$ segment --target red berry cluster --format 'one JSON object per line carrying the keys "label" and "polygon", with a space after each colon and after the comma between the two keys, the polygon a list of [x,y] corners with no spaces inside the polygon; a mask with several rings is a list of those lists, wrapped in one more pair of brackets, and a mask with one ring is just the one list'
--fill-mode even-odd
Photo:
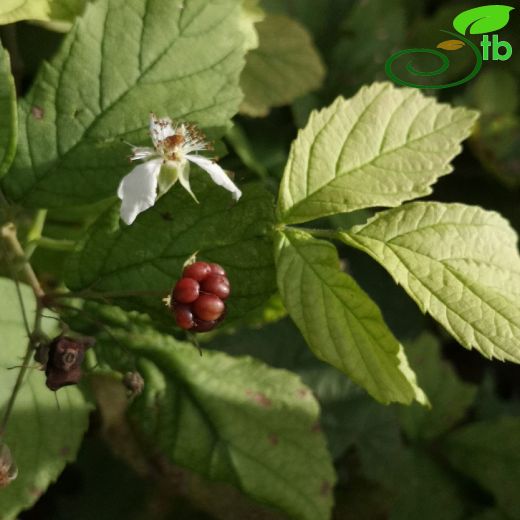
{"label": "red berry cluster", "polygon": [[171,300],[172,309],[178,326],[186,330],[197,332],[207,332],[213,329],[224,317],[226,307],[224,301],[230,296],[230,285],[224,269],[219,264],[202,262],[195,262],[184,269],[182,277],[177,283],[172,291]]}

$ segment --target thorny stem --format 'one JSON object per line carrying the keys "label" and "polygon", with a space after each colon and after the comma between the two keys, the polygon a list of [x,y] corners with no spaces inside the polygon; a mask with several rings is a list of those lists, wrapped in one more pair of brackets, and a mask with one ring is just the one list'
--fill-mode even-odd
{"label": "thorny stem", "polygon": [[0,436],[3,436],[7,426],[11,413],[25,376],[34,350],[34,338],[37,332],[40,331],[41,326],[42,312],[43,309],[41,304],[38,300],[33,330],[35,332],[29,338],[25,355],[16,380],[4,412],[0,426]]}
{"label": "thorny stem", "polygon": [[27,260],[23,249],[17,237],[15,224],[11,223],[8,223],[1,228],[0,234],[18,262],[22,262],[21,270],[27,282],[31,287],[38,301],[42,300],[45,294],[30,264]]}
{"label": "thorny stem", "polygon": [[118,291],[97,293],[93,291],[84,291],[60,293],[48,293],[46,297],[47,301],[51,301],[64,298],[77,298],[87,300],[105,300],[137,296],[147,296],[156,297],[160,296],[162,297],[169,291],[159,291]]}
{"label": "thorny stem", "polygon": [[30,337],[32,333],[29,322],[21,290],[20,283],[16,274],[13,269],[12,277],[13,276],[15,284],[17,295],[20,305],[23,320],[25,329],[27,333],[28,337]]}
{"label": "thorny stem", "polygon": [[[34,349],[34,345],[41,334],[41,325],[43,305],[43,301],[45,294],[30,264],[27,260],[23,249],[17,238],[16,228],[13,223],[7,223],[0,230],[0,236],[3,240],[4,245],[8,251],[14,258],[15,262],[13,266],[15,282],[18,280],[17,271],[21,270],[26,280],[32,289],[36,299],[36,311],[34,325],[32,331],[28,330],[29,337],[27,346],[23,361],[0,424],[0,437],[4,433],[10,416],[18,394],[24,379]],[[23,312],[24,312],[23,302],[20,298]],[[24,316],[24,322],[27,328],[26,318]],[[18,295],[21,299],[21,294],[18,290]]]}
{"label": "thorny stem", "polygon": [[195,347],[198,350],[201,357],[203,356],[203,352],[197,337],[195,334],[188,332],[187,334],[187,338]]}
{"label": "thorny stem", "polygon": [[26,310],[21,291],[20,284],[18,278],[17,273],[13,265],[9,261],[9,255],[10,251],[4,241],[0,240],[0,244],[4,253],[8,269],[10,271],[11,277],[14,281],[18,299],[20,306],[21,311],[25,329],[29,337],[31,334],[31,330]]}

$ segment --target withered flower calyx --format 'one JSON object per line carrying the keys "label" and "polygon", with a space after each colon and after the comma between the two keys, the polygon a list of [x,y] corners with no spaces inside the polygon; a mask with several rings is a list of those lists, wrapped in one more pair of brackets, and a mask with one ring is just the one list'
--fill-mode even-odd
{"label": "withered flower calyx", "polygon": [[94,338],[73,338],[65,336],[58,336],[48,345],[48,358],[45,366],[46,384],[49,389],[55,391],[65,386],[77,384],[82,376],[82,372],[81,365],[84,359],[86,350],[95,344]]}

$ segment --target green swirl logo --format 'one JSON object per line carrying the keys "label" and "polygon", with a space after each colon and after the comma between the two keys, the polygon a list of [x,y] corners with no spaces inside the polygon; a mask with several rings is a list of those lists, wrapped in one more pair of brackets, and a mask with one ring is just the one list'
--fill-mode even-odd
{"label": "green swirl logo", "polygon": [[[385,70],[388,77],[397,84],[405,86],[423,89],[441,89],[459,86],[473,79],[480,71],[484,61],[507,61],[512,55],[512,47],[509,42],[499,40],[495,33],[490,41],[488,33],[497,31],[508,25],[510,13],[514,8],[506,5],[489,5],[468,10],[461,13],[454,19],[453,25],[457,33],[444,30],[440,31],[456,38],[441,42],[437,45],[437,49],[417,48],[401,50],[389,57],[385,65]],[[419,78],[430,78],[440,76],[450,68],[450,58],[443,51],[454,52],[464,47],[471,49],[475,62],[473,69],[464,78],[443,84],[430,84],[419,81],[406,80],[399,77],[394,70],[397,61],[407,57],[427,54],[438,59],[439,64],[436,69],[427,71],[420,70],[414,65],[413,58],[406,63],[405,70],[412,76]],[[464,35],[468,32],[474,35],[484,35],[480,44],[482,50]]]}

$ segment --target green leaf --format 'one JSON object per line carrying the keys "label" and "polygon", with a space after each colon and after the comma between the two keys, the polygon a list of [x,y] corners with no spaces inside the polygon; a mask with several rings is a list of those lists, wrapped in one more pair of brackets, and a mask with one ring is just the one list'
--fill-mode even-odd
{"label": "green leaf", "polygon": [[148,329],[131,325],[126,329],[110,327],[110,336],[101,334],[100,344],[113,345],[113,338],[139,357],[138,366],[145,380],[144,394],[132,404],[130,415],[135,429],[146,443],[162,453],[173,463],[192,470],[210,479],[232,484],[254,499],[283,511],[293,518],[305,520],[327,520],[330,515],[335,474],[323,435],[317,426],[319,407],[311,392],[295,375],[283,370],[273,369],[249,357],[234,358],[225,354],[205,350],[202,355],[190,344],[179,342]]}
{"label": "green leaf", "polygon": [[432,98],[423,96],[417,89],[396,88],[389,83],[376,83],[369,87],[363,87],[354,97],[347,101],[340,97],[329,107],[312,114],[306,128],[300,132],[292,147],[280,188],[278,207],[278,219],[285,223],[299,223],[338,213],[376,206],[398,206],[404,201],[431,194],[431,186],[439,177],[453,171],[450,162],[461,150],[460,142],[468,136],[477,116],[476,112],[441,104]]}
{"label": "green leaf", "polygon": [[470,206],[430,202],[426,203],[414,203],[378,214],[365,225],[356,227],[342,235],[345,242],[366,252],[380,263],[417,303],[423,312],[427,312],[444,326],[464,347],[476,349],[486,357],[520,362],[520,309],[517,302],[520,292],[520,258],[517,251],[517,236],[506,220],[496,213]]}
{"label": "green leaf", "polygon": [[520,417],[520,400],[516,399],[512,399],[500,395],[497,379],[502,376],[494,372],[489,371],[484,374],[484,378],[480,384],[474,406],[473,417],[477,420],[493,420],[505,416],[515,416]]}
{"label": "green leaf", "polygon": [[407,520],[420,518],[424,520],[437,520],[441,510],[443,520],[460,520],[466,518],[467,505],[465,501],[464,490],[457,478],[440,463],[423,450],[417,448],[406,450],[401,459],[397,462],[396,475],[392,483],[386,481],[386,485],[393,485],[396,489],[398,497],[389,516],[389,520]]}
{"label": "green leaf", "polygon": [[[402,44],[393,52],[408,48],[434,49],[439,42],[446,34],[440,30],[449,29],[454,19],[462,10],[471,6],[471,2],[465,0],[456,3],[452,2],[439,5],[433,14],[423,12],[414,22],[414,31],[408,31]],[[450,53],[449,60],[449,68],[438,76],[424,77],[420,81],[433,86],[454,82],[469,75],[475,66],[475,58],[470,47],[466,46],[463,51]],[[408,58],[413,58],[413,65],[416,70],[430,71],[435,69],[440,62],[427,53],[415,53]],[[408,73],[405,68],[409,61],[403,58],[401,63],[395,62],[401,76],[414,81],[418,79]]]}
{"label": "green leaf", "polygon": [[244,46],[246,50],[249,50],[257,48],[259,44],[259,39],[255,24],[261,22],[265,17],[265,13],[259,4],[261,0],[242,0],[243,4],[242,9],[242,13],[244,24],[244,30],[246,37]]}
{"label": "green leaf", "polygon": [[[472,149],[484,168],[508,188],[507,191],[493,191],[500,194],[500,199],[505,208],[508,204],[515,209],[518,201],[513,197],[514,189],[520,185],[520,163],[518,159],[518,152],[520,144],[520,117],[515,113],[484,114],[477,133],[472,138]],[[502,101],[487,104],[487,107],[499,110],[511,106],[509,97],[507,83],[501,85],[501,95]],[[486,192],[486,199],[490,200],[495,196],[491,190],[481,190]]]}
{"label": "green leaf", "polygon": [[489,508],[473,516],[471,516],[470,520],[509,520],[511,519],[498,509],[493,509]]}
{"label": "green leaf", "polygon": [[0,9],[0,25],[13,23],[18,21],[25,20],[54,21],[71,21],[79,14],[83,11],[87,0],[3,0]]}
{"label": "green leaf", "polygon": [[509,21],[510,13],[515,7],[503,5],[488,5],[467,10],[461,13],[454,19],[453,24],[454,28],[460,33],[464,35],[468,29],[470,34],[484,34],[498,31],[507,25]]}
{"label": "green leaf", "polygon": [[[147,517],[147,507],[151,500],[150,496],[157,487],[157,481],[140,477],[131,466],[125,464],[100,438],[100,434],[86,437],[74,465],[74,475],[81,476],[81,491],[74,493],[67,493],[68,476],[64,476],[62,481],[58,483],[60,492],[53,495],[53,519],[70,519],[72,510],[74,520],[114,520],[118,519],[133,520],[142,520]],[[121,438],[113,434],[111,429],[111,438],[122,447]],[[62,488],[59,484],[66,484]]]}
{"label": "green leaf", "polygon": [[231,284],[232,294],[227,302],[228,310],[226,323],[262,308],[272,294],[276,293],[276,285],[272,252],[272,241],[268,235],[273,225],[273,197],[257,185],[249,185],[243,191],[243,197],[233,206],[228,192],[193,175],[192,186],[201,203],[197,205],[187,192],[179,186],[175,187],[131,226],[119,227],[118,206],[112,208],[94,224],[81,247],[71,260],[66,273],[66,283],[70,289],[95,291],[99,293],[120,292],[158,291],[155,296],[136,296],[118,299],[113,302],[132,310],[142,310],[173,327],[173,318],[162,301],[179,278],[185,261],[197,252],[198,259],[217,262],[225,268]]}
{"label": "green leaf", "polygon": [[240,109],[242,113],[252,116],[266,116],[269,112],[270,108],[290,104],[294,99],[320,87],[325,74],[324,65],[306,29],[297,22],[282,15],[268,15],[257,27],[259,38],[259,47],[247,55],[247,63],[241,77],[241,84],[245,97]]}
{"label": "green leaf", "polygon": [[399,491],[399,482],[406,481],[402,476],[409,473],[409,460],[410,455],[404,443],[397,419],[394,407],[384,407],[372,400],[368,403],[366,397],[345,403],[350,419],[345,419],[345,430],[347,434],[353,437],[363,476],[374,482],[378,482],[392,491]]}
{"label": "green leaf", "polygon": [[475,398],[476,392],[476,387],[460,380],[450,364],[442,359],[440,345],[434,336],[424,333],[417,340],[405,345],[411,365],[417,373],[418,382],[428,395],[432,405],[432,409],[426,409],[415,404],[406,408],[402,407],[398,411],[401,425],[408,437],[414,440],[431,440],[448,431],[464,417]]}
{"label": "green leaf", "polygon": [[[366,255],[360,251],[352,249],[345,252],[349,254],[346,262],[349,273],[376,303],[380,309],[388,326],[400,341],[410,341],[416,338],[429,324],[429,320],[401,288],[397,286],[389,276],[385,269],[375,262],[367,261]],[[337,218],[336,224],[343,229],[349,229],[352,225],[342,226],[347,223],[348,218]],[[361,221],[355,224],[360,224],[366,222],[373,212]],[[336,216],[343,217],[357,214],[351,213]]]}
{"label": "green leaf", "polygon": [[285,15],[297,21],[310,30],[316,40],[324,40],[325,45],[335,41],[336,32],[339,33],[337,21],[342,19],[348,13],[355,1],[356,0],[299,0],[296,2],[293,0],[262,0],[262,4],[269,13],[280,15]]}
{"label": "green leaf", "polygon": [[363,84],[386,79],[385,68],[385,62],[392,53],[407,47],[405,40],[408,30],[409,19],[404,0],[371,0],[365,3],[357,1],[338,26],[341,31],[337,36],[329,40],[333,45],[329,58],[330,62],[327,80],[327,92],[346,95],[354,94],[359,88]]}
{"label": "green leaf", "polygon": [[[0,492],[0,520],[9,520],[17,518],[20,511],[32,505],[61,472],[67,463],[74,460],[88,423],[89,406],[85,401],[78,389],[70,387],[58,391],[59,409],[56,403],[55,395],[44,385],[45,377],[41,371],[30,368],[18,395],[3,439],[10,448],[18,468],[18,478]],[[14,283],[9,280],[0,278],[0,335],[2,339],[2,347],[0,351],[0,366],[2,383],[0,387],[0,410],[4,410],[18,374],[18,370],[8,370],[19,363],[25,352],[27,344],[27,334],[25,329]],[[35,307],[35,301],[31,290],[26,286],[21,286],[23,298],[28,311],[29,319],[32,324]],[[54,320],[44,319],[43,327],[50,333],[55,326]]]}
{"label": "green leaf", "polygon": [[363,476],[374,482],[378,482],[392,497],[390,511],[383,517],[393,520],[407,520],[419,518],[426,520],[438,520],[440,510],[444,520],[459,520],[464,518],[465,502],[464,490],[455,476],[429,454],[427,450],[404,442],[395,414],[396,410],[391,407],[384,408],[373,401],[371,407],[366,404],[353,409],[353,420],[357,425],[359,431],[356,441],[356,449],[361,465]]}
{"label": "green leaf", "polygon": [[380,517],[395,520],[409,520],[419,518],[426,520],[438,520],[440,510],[444,520],[459,520],[464,518],[465,498],[464,490],[455,476],[429,454],[427,450],[404,441],[395,413],[404,407],[384,407],[373,401],[369,403],[358,400],[358,402],[346,402],[347,412],[351,414],[351,420],[346,420],[345,428],[358,430],[355,440],[357,456],[361,465],[362,476],[370,481],[379,483],[387,492],[390,503],[387,513]]}
{"label": "green leaf", "polygon": [[341,456],[354,441],[365,433],[364,428],[371,428],[374,423],[366,424],[369,416],[372,420],[379,410],[389,413],[389,409],[378,404],[341,372],[330,365],[320,362],[309,349],[298,330],[288,317],[276,323],[271,323],[259,329],[243,329],[232,335],[218,335],[206,346],[211,349],[217,349],[233,356],[250,355],[276,368],[284,368],[299,375],[304,383],[311,388],[320,405],[320,424],[327,438],[329,448],[334,458]]}
{"label": "green leaf", "polygon": [[428,401],[415,382],[415,375],[408,365],[403,349],[387,327],[377,306],[356,283],[350,276],[339,271],[339,261],[334,246],[328,242],[314,239],[305,232],[287,229],[277,233],[275,254],[279,289],[288,311],[316,356],[346,373],[352,380],[364,388],[376,399],[384,403],[395,401],[408,404],[415,399],[424,404]]}
{"label": "green leaf", "polygon": [[512,518],[520,518],[520,497],[518,493],[520,482],[520,418],[505,417],[498,420],[474,423],[449,435],[443,444],[443,450],[452,465],[458,470],[477,481],[482,487],[494,495],[500,508]]}
{"label": "green leaf", "polygon": [[16,94],[14,80],[11,73],[9,54],[0,46],[0,114],[2,114],[0,122],[0,178],[6,173],[10,166],[16,152],[17,134],[17,121]]}
{"label": "green leaf", "polygon": [[[177,120],[196,122],[204,128],[225,126],[236,112],[241,99],[239,76],[244,63],[244,21],[240,2],[229,0],[209,3],[203,0],[186,1],[180,9],[181,2],[151,2],[144,0],[101,0],[87,5],[85,14],[66,37],[60,51],[41,71],[20,112],[21,127],[19,148],[11,174],[5,178],[5,189],[10,198],[27,206],[59,207],[90,203],[106,197],[115,196],[119,180],[129,171],[128,156],[130,149],[122,140],[149,145],[148,122],[150,110]],[[225,129],[213,132],[213,138]]]}
{"label": "green leaf", "polygon": [[[498,69],[489,69],[479,75],[471,84],[466,95],[466,99],[474,105],[484,114],[488,114],[492,115],[501,114],[515,113],[519,105],[519,95],[515,76],[509,71]],[[500,89],[500,96],[496,96],[497,87]],[[483,121],[482,126],[488,126]]]}

